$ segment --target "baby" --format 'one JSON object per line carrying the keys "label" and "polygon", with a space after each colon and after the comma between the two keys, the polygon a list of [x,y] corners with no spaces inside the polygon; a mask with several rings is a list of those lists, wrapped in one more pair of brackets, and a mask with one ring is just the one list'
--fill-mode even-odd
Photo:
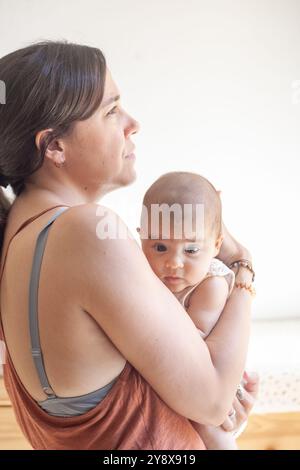
{"label": "baby", "polygon": [[[233,287],[235,279],[234,273],[226,265],[216,258],[219,252],[223,241],[222,228],[222,212],[221,201],[218,193],[210,182],[200,175],[186,172],[172,172],[163,175],[151,185],[144,196],[141,220],[141,227],[137,229],[140,235],[142,248],[152,269],[159,278],[179,300],[191,318],[204,339],[208,336],[218,321]],[[222,448],[227,449],[236,449],[236,444],[232,434],[224,431],[220,428],[216,428],[221,436]]]}

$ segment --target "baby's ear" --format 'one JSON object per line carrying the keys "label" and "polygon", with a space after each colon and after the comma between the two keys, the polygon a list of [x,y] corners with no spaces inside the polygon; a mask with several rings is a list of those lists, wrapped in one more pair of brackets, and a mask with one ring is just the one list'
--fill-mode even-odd
{"label": "baby's ear", "polygon": [[217,256],[220,250],[224,239],[224,235],[222,234],[220,234],[217,239],[215,245],[215,247],[216,251],[215,256]]}

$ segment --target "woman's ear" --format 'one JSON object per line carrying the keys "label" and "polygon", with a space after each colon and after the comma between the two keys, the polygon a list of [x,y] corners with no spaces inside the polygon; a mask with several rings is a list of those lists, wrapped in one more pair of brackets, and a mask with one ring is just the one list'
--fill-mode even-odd
{"label": "woman's ear", "polygon": [[[45,157],[49,158],[55,165],[55,166],[60,167],[65,163],[64,151],[59,140],[55,139],[47,146],[46,154],[45,152]],[[39,150],[41,147],[42,141],[47,138],[47,135],[51,133],[54,129],[47,129],[40,131],[36,134],[35,141],[36,146]]]}

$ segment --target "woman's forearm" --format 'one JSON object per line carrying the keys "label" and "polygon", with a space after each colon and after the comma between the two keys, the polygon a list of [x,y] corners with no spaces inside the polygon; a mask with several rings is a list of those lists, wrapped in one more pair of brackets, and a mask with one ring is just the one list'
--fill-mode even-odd
{"label": "woman's forearm", "polygon": [[[211,359],[217,372],[220,391],[220,399],[224,405],[225,409],[230,410],[237,386],[240,381],[244,369],[246,358],[250,329],[252,297],[250,293],[246,289],[234,287],[220,318],[216,325],[205,341],[210,352]],[[244,268],[240,268],[237,279],[250,284],[252,279],[251,273]]]}
{"label": "woman's forearm", "polygon": [[222,231],[224,238],[224,240],[221,246],[219,253],[216,257],[228,266],[234,261],[240,259],[246,259],[251,261],[252,256],[248,249],[246,248],[237,241],[228,230],[224,223],[222,225]]}

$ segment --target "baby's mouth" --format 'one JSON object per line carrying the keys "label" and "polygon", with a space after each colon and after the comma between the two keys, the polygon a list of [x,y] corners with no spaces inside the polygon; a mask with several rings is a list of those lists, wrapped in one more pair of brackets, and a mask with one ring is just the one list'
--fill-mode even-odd
{"label": "baby's mouth", "polygon": [[172,284],[177,284],[183,281],[183,278],[182,277],[174,276],[166,276],[163,278],[165,282]]}

